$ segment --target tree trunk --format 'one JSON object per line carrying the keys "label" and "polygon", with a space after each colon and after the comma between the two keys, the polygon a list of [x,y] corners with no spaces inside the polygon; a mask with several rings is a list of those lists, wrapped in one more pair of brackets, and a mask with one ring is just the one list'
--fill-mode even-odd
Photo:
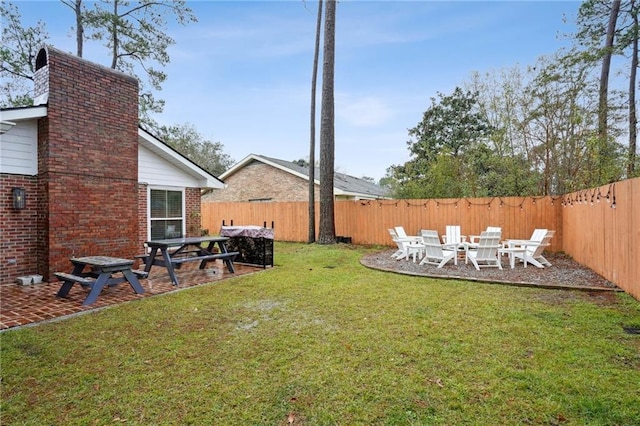
{"label": "tree trunk", "polygon": [[118,10],[119,0],[114,0],[113,5],[113,13],[111,19],[110,28],[111,34],[110,32],[112,47],[111,45],[112,53],[112,58],[111,69],[117,69],[118,51],[119,47],[118,30],[118,23],[117,25],[118,17]]}
{"label": "tree trunk", "polygon": [[83,50],[84,30],[84,26],[82,12],[82,0],[75,0],[75,6],[74,10],[76,18],[76,36],[77,52],[77,56],[81,58],[83,57]]}
{"label": "tree trunk", "polygon": [[608,23],[606,38],[604,49],[604,54],[602,62],[599,95],[598,122],[598,136],[600,149],[599,156],[600,165],[599,169],[601,178],[603,172],[605,157],[608,157],[608,131],[607,127],[608,117],[608,87],[610,67],[613,50],[614,35],[621,2],[620,0],[613,0]]}
{"label": "tree trunk", "polygon": [[314,243],[316,238],[315,231],[315,134],[316,98],[317,76],[321,32],[322,14],[323,1],[319,0],[318,7],[316,33],[314,56],[312,76],[311,104],[310,119],[310,142],[309,165],[309,183],[308,187],[309,192],[308,225],[308,243]]}
{"label": "tree trunk", "polygon": [[320,215],[319,244],[335,244],[334,193],[334,146],[335,142],[334,125],[334,80],[335,58],[335,32],[336,0],[328,0],[326,4],[325,17],[322,86],[321,126],[320,135]]}
{"label": "tree trunk", "polygon": [[[631,66],[629,82],[629,145],[627,171],[627,178],[632,178],[635,174],[636,153],[637,141],[637,122],[635,89],[638,64],[638,39],[640,30],[637,13],[632,13],[633,17],[633,32],[632,49]],[[630,11],[635,11],[635,0],[631,0]]]}

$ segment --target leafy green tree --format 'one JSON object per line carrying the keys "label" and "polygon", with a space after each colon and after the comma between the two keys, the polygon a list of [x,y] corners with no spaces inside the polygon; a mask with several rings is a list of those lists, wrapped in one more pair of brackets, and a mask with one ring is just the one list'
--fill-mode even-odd
{"label": "leafy green tree", "polygon": [[477,145],[484,143],[489,139],[493,130],[486,119],[477,109],[477,95],[469,91],[465,92],[458,86],[451,95],[438,94],[439,100],[432,98],[430,107],[426,110],[420,123],[408,131],[411,138],[407,143],[412,158],[403,165],[392,166],[387,172],[396,182],[393,186],[396,197],[411,198],[456,197],[471,195],[478,192],[478,188],[470,187],[468,179],[470,173],[467,154]]}
{"label": "leafy green tree", "polygon": [[219,142],[214,142],[207,140],[199,133],[193,125],[188,124],[169,126],[163,126],[158,129],[158,137],[186,157],[193,161],[201,167],[215,176],[218,176],[231,167],[234,162],[229,156],[223,152],[223,145]]}
{"label": "leafy green tree", "polygon": [[409,130],[409,135],[414,139],[407,143],[412,154],[429,159],[443,150],[447,150],[452,156],[457,157],[464,153],[465,149],[475,142],[486,138],[491,130],[485,118],[474,108],[477,103],[477,95],[467,91],[466,94],[461,88],[457,87],[451,95],[444,95],[438,92],[439,100],[431,97],[431,106],[423,115],[423,120],[415,127]]}
{"label": "leafy green tree", "polygon": [[524,156],[516,153],[512,156],[502,156],[485,144],[478,144],[472,148],[467,157],[468,165],[468,174],[464,180],[467,184],[466,193],[474,197],[509,196],[521,196],[535,194],[536,185],[540,176],[534,171],[530,170],[529,164]]}
{"label": "leafy green tree", "polygon": [[4,1],[0,5],[0,11],[2,26],[2,42],[0,46],[0,77],[2,81],[0,88],[0,106],[4,107],[33,105],[33,77],[35,70],[35,60],[37,53],[49,36],[44,21],[38,21],[34,27],[22,27],[21,16],[16,6]]}

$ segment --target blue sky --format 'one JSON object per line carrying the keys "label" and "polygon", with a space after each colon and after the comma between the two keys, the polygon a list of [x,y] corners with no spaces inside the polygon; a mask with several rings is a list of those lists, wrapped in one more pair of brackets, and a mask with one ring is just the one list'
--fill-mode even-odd
{"label": "blue sky", "polygon": [[[570,42],[558,35],[571,33],[580,1],[385,1],[342,0],[337,5],[335,86],[336,112],[335,166],[337,170],[357,177],[368,176],[377,180],[384,176],[388,167],[408,160],[408,129],[416,126],[438,92],[448,94],[468,80],[473,71],[486,72],[503,68],[532,65],[538,57],[552,54]],[[222,142],[225,150],[236,162],[252,153],[288,160],[308,158],[310,94],[317,2],[307,0],[237,1],[187,1],[200,22],[183,27],[170,21],[168,33],[177,42],[170,50],[171,62],[165,70],[169,76],[158,96],[166,100],[165,112],[157,120],[166,125],[190,123],[207,139]],[[25,26],[32,25],[39,19],[45,21],[53,46],[75,53],[72,10],[55,1],[16,1]],[[106,65],[110,62],[106,51],[99,46],[87,44],[85,58]]]}

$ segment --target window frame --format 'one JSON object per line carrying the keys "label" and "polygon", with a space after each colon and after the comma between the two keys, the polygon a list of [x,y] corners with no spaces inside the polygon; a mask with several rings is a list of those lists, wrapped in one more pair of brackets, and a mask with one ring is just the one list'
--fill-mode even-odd
{"label": "window frame", "polygon": [[[149,186],[147,189],[147,216],[146,220],[147,230],[147,240],[151,240],[151,228],[152,220],[181,220],[181,227],[180,232],[182,236],[186,236],[186,188],[182,187],[182,188],[163,186]],[[152,218],[151,215],[151,191],[180,192],[181,194],[181,199],[182,215],[180,218],[176,217]]]}

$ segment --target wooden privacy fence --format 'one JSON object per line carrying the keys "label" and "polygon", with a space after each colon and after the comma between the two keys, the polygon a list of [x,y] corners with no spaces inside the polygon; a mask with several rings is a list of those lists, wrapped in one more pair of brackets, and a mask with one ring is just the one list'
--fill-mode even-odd
{"label": "wooden privacy fence", "polygon": [[[339,201],[335,202],[335,217],[336,235],[351,238],[352,244],[393,246],[387,229],[396,226],[403,226],[408,233],[416,235],[422,229],[432,229],[443,235],[446,225],[460,225],[463,235],[477,235],[488,226],[501,226],[503,238],[528,239],[535,228],[544,228],[557,231],[548,250],[565,252],[576,260],[613,282],[640,300],[640,252],[638,248],[640,237],[640,178],[555,197],[504,197],[482,198]],[[281,241],[307,242],[308,232],[308,202],[202,202],[202,227],[214,234],[218,233],[223,222],[236,225],[275,225],[275,239]],[[316,206],[316,226],[319,222],[319,206]],[[611,208],[615,197],[615,208]]]}
{"label": "wooden privacy fence", "polygon": [[563,197],[565,206],[562,210],[563,245],[562,249],[579,263],[588,267],[617,285],[638,300],[640,300],[640,177],[600,187],[568,194]]}
{"label": "wooden privacy fence", "polygon": [[[386,229],[402,225],[409,234],[417,235],[421,229],[433,229],[444,235],[446,225],[460,225],[464,235],[477,235],[488,226],[501,226],[504,238],[527,239],[536,227],[557,230],[550,250],[561,250],[562,205],[559,198],[545,197],[502,197],[498,198],[439,199],[336,201],[335,206],[335,217],[336,235],[350,237],[353,244],[368,245],[394,245]],[[218,233],[223,220],[228,226],[232,220],[235,225],[261,225],[274,223],[276,240],[285,241],[306,242],[308,235],[308,202],[241,203],[202,202],[202,227],[213,233]],[[317,205],[316,229],[319,222],[319,206]]]}

